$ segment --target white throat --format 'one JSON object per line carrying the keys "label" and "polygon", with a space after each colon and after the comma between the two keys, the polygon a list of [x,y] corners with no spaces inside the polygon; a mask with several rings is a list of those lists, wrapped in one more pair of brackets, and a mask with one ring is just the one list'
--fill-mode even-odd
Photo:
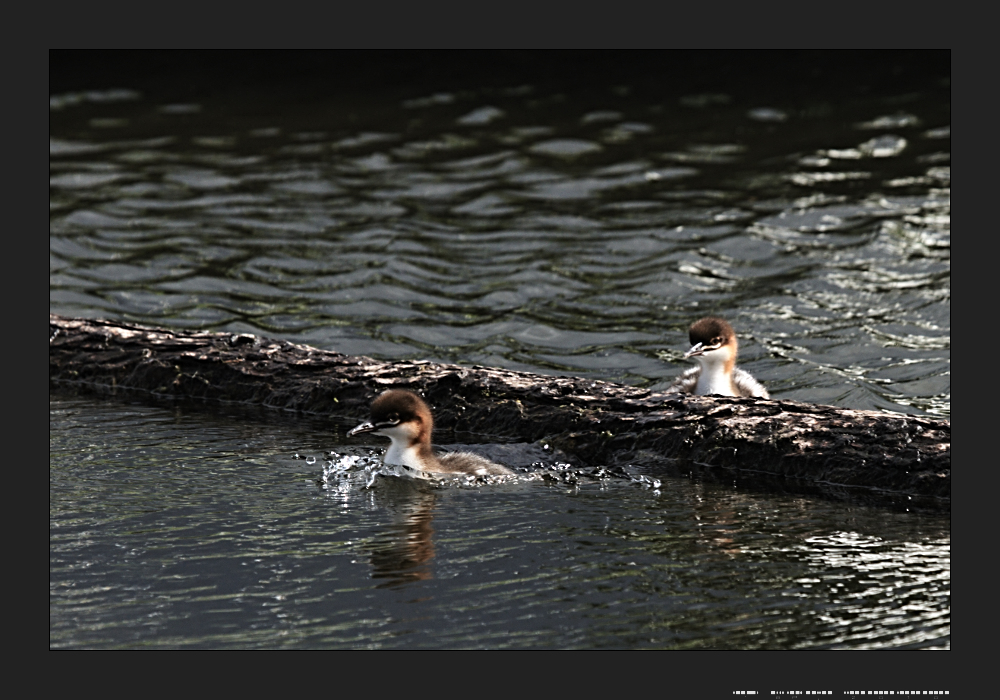
{"label": "white throat", "polygon": [[391,438],[391,443],[383,457],[383,463],[390,465],[400,465],[422,470],[426,468],[417,451],[417,446],[412,444],[413,436],[404,424],[389,428],[385,428],[375,432]]}
{"label": "white throat", "polygon": [[733,386],[731,376],[726,370],[726,361],[728,357],[718,351],[714,351],[695,358],[701,367],[701,371],[698,378],[695,393],[700,395],[713,394],[727,396],[736,396]]}

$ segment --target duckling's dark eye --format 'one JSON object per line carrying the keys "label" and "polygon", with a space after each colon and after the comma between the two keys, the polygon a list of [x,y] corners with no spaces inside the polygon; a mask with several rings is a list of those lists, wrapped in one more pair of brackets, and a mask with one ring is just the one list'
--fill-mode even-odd
{"label": "duckling's dark eye", "polygon": [[721,345],[722,343],[722,338],[720,337],[716,337],[712,339],[710,344],[713,345]]}
{"label": "duckling's dark eye", "polygon": [[388,422],[394,423],[398,423],[399,421],[399,414],[397,413],[392,413],[387,418]]}

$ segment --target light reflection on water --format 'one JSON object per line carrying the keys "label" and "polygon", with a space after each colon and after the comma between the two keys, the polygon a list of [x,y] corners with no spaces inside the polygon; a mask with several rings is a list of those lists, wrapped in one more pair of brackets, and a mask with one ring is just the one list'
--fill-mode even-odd
{"label": "light reflection on water", "polygon": [[[740,334],[741,363],[779,398],[950,416],[950,93],[931,70],[923,83],[893,92],[832,92],[820,81],[766,102],[720,88],[679,93],[595,82],[584,91],[538,84],[449,91],[410,85],[337,97],[327,87],[288,101],[264,90],[208,91],[200,97],[119,89],[63,92],[50,99],[50,310],[56,313],[271,335],[352,354],[479,364],[663,387],[685,367],[686,327],[705,312],[726,315]],[[765,496],[682,480],[635,482],[620,478],[545,479],[536,469],[514,483],[433,485],[373,476],[371,445],[340,444],[327,423],[265,414],[244,417],[52,396],[50,426],[50,646],[121,646],[854,648],[950,646],[950,539],[948,519],[782,496]],[[324,464],[355,457],[360,468],[323,482]]]}
{"label": "light reflection on water", "polygon": [[[950,415],[950,93],[936,76],[920,88],[906,96],[857,94],[833,105],[831,95],[800,95],[800,104],[752,105],[719,91],[678,96],[616,89],[557,94],[542,86],[405,96],[391,89],[350,96],[346,105],[325,91],[286,105],[262,89],[248,115],[245,102],[217,97],[192,106],[121,90],[53,95],[51,118],[50,308],[54,313],[122,318],[157,324],[262,333],[352,354],[438,360],[587,376],[644,385],[664,384],[682,370],[687,325],[708,311],[728,316],[741,335],[742,363],[778,397],[943,416]],[[347,105],[365,117],[344,118]]]}
{"label": "light reflection on water", "polygon": [[681,479],[664,479],[659,488],[618,478],[584,479],[569,485],[538,477],[539,467],[506,484],[434,484],[381,476],[367,489],[365,470],[376,459],[365,445],[339,444],[330,424],[275,415],[266,429],[242,416],[53,395],[50,406],[50,645],[54,647],[490,647],[859,648],[950,647],[950,539],[948,518],[877,510],[794,497],[756,495]]}

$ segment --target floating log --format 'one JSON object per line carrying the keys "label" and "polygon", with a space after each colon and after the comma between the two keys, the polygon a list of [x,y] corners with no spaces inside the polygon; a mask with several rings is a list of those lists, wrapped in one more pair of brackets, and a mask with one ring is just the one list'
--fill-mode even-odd
{"label": "floating log", "polygon": [[243,403],[328,416],[346,427],[367,416],[371,400],[386,388],[406,388],[422,394],[434,408],[438,443],[442,432],[494,442],[543,440],[586,466],[638,465],[651,474],[687,475],[758,490],[813,494],[863,503],[945,511],[950,510],[950,422],[931,418],[788,401],[654,393],[645,389],[579,378],[546,376],[494,368],[413,361],[387,362],[244,334],[172,330],[113,321],[50,316],[50,386],[71,385],[103,393],[128,388],[160,396]]}

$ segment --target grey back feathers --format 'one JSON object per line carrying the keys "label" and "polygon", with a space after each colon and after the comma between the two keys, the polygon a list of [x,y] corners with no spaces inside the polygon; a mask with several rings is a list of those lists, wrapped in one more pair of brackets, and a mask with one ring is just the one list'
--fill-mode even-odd
{"label": "grey back feathers", "polygon": [[764,386],[757,381],[752,375],[738,368],[734,369],[732,380],[735,387],[741,397],[747,397],[769,399],[769,393]]}
{"label": "grey back feathers", "polygon": [[480,475],[510,475],[515,473],[506,467],[497,464],[482,456],[467,452],[454,452],[450,453],[443,453],[436,455],[438,461],[446,472],[455,473],[462,473]]}

